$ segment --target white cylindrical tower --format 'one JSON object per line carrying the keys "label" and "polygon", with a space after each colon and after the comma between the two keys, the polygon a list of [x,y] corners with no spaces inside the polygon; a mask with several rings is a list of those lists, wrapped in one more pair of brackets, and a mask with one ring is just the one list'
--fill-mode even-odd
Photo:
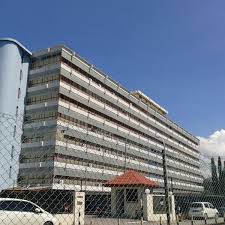
{"label": "white cylindrical tower", "polygon": [[26,90],[28,70],[30,57],[31,53],[17,41],[9,38],[2,38],[0,41],[0,113],[3,113],[15,115],[17,113],[22,115],[24,108],[24,98],[26,94]]}
{"label": "white cylindrical tower", "polygon": [[0,38],[0,160],[0,168],[1,166],[0,175],[0,189],[11,187],[12,185],[16,183],[18,168],[19,162],[18,164],[19,155],[21,147],[21,139],[23,122],[24,104],[26,94],[28,73],[31,52],[29,51],[22,45],[17,41],[13,39],[7,38]]}

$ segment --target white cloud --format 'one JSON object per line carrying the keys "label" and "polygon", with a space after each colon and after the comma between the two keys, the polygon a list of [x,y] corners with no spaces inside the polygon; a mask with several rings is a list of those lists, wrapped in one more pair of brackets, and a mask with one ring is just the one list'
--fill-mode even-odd
{"label": "white cloud", "polygon": [[204,156],[209,157],[213,157],[221,156],[223,159],[225,156],[225,130],[223,129],[220,130],[213,133],[213,134],[206,138],[204,137],[198,137],[200,140],[200,153]]}

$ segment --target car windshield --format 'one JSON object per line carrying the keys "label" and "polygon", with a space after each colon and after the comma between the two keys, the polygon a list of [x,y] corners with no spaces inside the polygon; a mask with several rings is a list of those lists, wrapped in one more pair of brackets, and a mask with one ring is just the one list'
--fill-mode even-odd
{"label": "car windshield", "polygon": [[191,206],[193,208],[198,208],[202,207],[202,204],[200,203],[192,203]]}

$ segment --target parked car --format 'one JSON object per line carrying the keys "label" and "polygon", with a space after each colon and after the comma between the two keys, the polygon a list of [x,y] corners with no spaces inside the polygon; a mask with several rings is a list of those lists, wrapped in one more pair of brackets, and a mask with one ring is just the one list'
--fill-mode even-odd
{"label": "parked car", "polygon": [[202,218],[206,219],[211,218],[218,218],[219,214],[218,210],[210,203],[208,202],[193,202],[190,207],[188,214],[189,218]]}
{"label": "parked car", "polygon": [[220,207],[218,208],[219,216],[224,217],[225,213],[225,207]]}
{"label": "parked car", "polygon": [[54,216],[47,212],[37,205],[29,201],[24,200],[20,199],[4,198],[0,198],[0,224],[3,225],[57,225],[59,224],[57,220]]}

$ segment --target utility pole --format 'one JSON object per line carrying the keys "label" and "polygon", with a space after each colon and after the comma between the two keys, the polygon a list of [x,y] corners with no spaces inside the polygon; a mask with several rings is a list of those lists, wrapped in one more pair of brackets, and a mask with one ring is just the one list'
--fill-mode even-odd
{"label": "utility pole", "polygon": [[159,136],[156,136],[157,138],[161,140],[163,144],[162,155],[163,172],[164,182],[165,198],[166,207],[167,221],[167,225],[170,225],[171,224],[170,211],[170,198],[169,194],[168,179],[167,171],[166,156],[166,147],[165,142],[163,138]]}
{"label": "utility pole", "polygon": [[171,192],[173,192],[173,178],[171,176]]}
{"label": "utility pole", "polygon": [[124,172],[125,174],[127,167],[126,169],[127,165],[126,166],[127,162],[127,140],[125,140],[125,155],[124,168]]}

